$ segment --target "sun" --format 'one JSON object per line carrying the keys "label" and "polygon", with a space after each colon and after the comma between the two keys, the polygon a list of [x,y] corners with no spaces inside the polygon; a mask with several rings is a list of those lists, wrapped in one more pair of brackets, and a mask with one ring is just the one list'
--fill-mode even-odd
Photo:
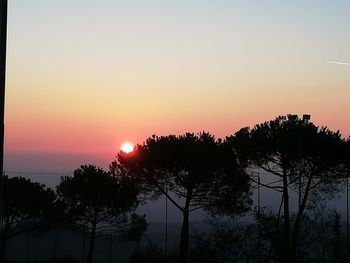
{"label": "sun", "polygon": [[126,152],[124,153],[129,153],[133,151],[134,147],[133,144],[129,143],[130,142],[126,142],[122,144],[121,147],[121,151]]}

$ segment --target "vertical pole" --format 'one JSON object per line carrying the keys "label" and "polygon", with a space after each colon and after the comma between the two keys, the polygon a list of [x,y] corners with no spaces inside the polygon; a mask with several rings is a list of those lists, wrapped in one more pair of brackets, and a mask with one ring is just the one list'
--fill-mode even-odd
{"label": "vertical pole", "polygon": [[30,234],[27,235],[26,246],[26,251],[27,249],[26,253],[27,259],[27,263],[31,262],[30,261]]}
{"label": "vertical pole", "polygon": [[111,263],[112,263],[112,255],[113,241],[113,237],[114,236],[110,235],[110,239],[109,242],[110,240],[109,245],[109,258],[108,262]]}
{"label": "vertical pole", "polygon": [[[4,145],[4,119],[5,97],[5,93],[6,71],[6,54],[7,32],[7,20],[8,0],[0,0],[0,17],[1,15],[0,22],[0,176],[3,177],[3,167]],[[0,199],[0,206],[2,206],[2,190],[1,188]],[[0,221],[2,221],[2,210],[0,216]]]}
{"label": "vertical pole", "polygon": [[349,232],[349,173],[346,178],[346,215],[347,219],[346,223],[347,227],[347,262],[349,262],[349,243],[350,239]]}
{"label": "vertical pole", "polygon": [[[165,255],[167,259],[168,253],[168,223],[168,198],[169,197],[165,196]],[[166,179],[166,184],[165,189],[166,187],[166,194],[168,190],[168,188],[167,184],[168,184],[167,180]]]}
{"label": "vertical pole", "polygon": [[302,181],[301,170],[302,166],[301,162],[302,158],[301,159],[302,149],[302,130],[300,130],[299,137],[299,161],[298,170],[299,182],[298,199],[298,207],[300,210],[301,202],[301,194],[302,186],[301,188]]}
{"label": "vertical pole", "polygon": [[0,176],[0,233],[3,229],[3,204],[4,188],[4,181],[5,171],[3,171]]}
{"label": "vertical pole", "polygon": [[58,233],[57,231],[59,230],[55,230],[54,243],[55,241],[54,247],[55,245],[54,250],[54,259],[56,262],[57,258],[57,243],[58,235],[57,237]]}
{"label": "vertical pole", "polygon": [[57,232],[55,229],[54,236],[54,261],[58,260],[57,259]]}
{"label": "vertical pole", "polygon": [[86,222],[84,219],[83,226],[83,237],[82,246],[83,244],[82,251],[82,255],[83,259],[82,257],[82,262],[85,262],[85,238],[86,226]]}
{"label": "vertical pole", "polygon": [[260,216],[260,206],[261,208],[260,199],[260,175],[258,172],[258,262],[260,263],[261,261],[260,255],[261,251],[261,233]]}
{"label": "vertical pole", "polygon": [[[83,221],[83,241],[82,246],[83,244],[82,251],[82,262],[84,263],[86,262],[85,253],[85,248],[86,244],[85,246],[86,232],[86,221],[84,217]],[[86,188],[87,187],[83,186],[83,189],[84,193],[83,191],[84,197],[83,202],[84,206],[83,206],[84,211],[84,215],[85,217],[86,211],[85,201],[86,195],[86,191],[85,193]]]}
{"label": "vertical pole", "polygon": [[[303,116],[303,120],[302,125],[300,129],[299,136],[299,162],[298,171],[299,181],[298,200],[298,213],[300,213],[301,206],[302,190],[302,174],[301,172],[303,167],[302,166],[302,139],[303,133],[302,135],[304,125],[306,122],[305,118]],[[299,234],[298,237],[297,241],[296,239],[297,250],[296,261],[299,262],[298,257],[299,259],[300,252],[301,238],[301,234]],[[300,221],[297,227],[300,228],[300,223],[301,225]]]}

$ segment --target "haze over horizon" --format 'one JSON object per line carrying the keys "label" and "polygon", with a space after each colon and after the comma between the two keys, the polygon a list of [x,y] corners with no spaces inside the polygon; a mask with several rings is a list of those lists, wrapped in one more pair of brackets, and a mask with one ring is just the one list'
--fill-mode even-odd
{"label": "haze over horizon", "polygon": [[154,0],[148,1],[85,1],[18,0],[9,2],[8,59],[5,128],[5,170],[62,170],[73,169],[85,162],[95,163],[104,167],[108,166],[124,141],[140,143],[153,134],[162,135],[208,131],[220,138],[232,134],[242,127],[249,126],[290,113],[300,114],[309,113],[315,125],[326,125],[333,130],[340,130],[345,138],[350,134],[349,76],[350,66],[331,64],[326,61],[350,62],[350,44],[349,23],[350,1],[294,1],[289,3],[278,1],[175,1]]}

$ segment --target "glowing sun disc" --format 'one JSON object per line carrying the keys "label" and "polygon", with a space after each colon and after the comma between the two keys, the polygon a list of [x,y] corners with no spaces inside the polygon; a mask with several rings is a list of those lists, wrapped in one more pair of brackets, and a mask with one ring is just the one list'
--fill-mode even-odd
{"label": "glowing sun disc", "polygon": [[121,151],[126,152],[124,153],[129,153],[133,151],[134,147],[131,143],[127,142],[126,142],[124,143],[123,143],[121,147]]}

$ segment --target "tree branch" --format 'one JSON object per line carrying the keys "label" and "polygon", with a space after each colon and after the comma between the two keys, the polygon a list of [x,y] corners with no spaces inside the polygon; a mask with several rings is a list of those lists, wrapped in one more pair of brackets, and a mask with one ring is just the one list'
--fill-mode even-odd
{"label": "tree branch", "polygon": [[253,181],[253,182],[265,187],[275,190],[279,192],[283,192],[283,187],[281,186],[270,186],[272,185],[262,183],[257,181],[251,177],[250,176],[250,180]]}

